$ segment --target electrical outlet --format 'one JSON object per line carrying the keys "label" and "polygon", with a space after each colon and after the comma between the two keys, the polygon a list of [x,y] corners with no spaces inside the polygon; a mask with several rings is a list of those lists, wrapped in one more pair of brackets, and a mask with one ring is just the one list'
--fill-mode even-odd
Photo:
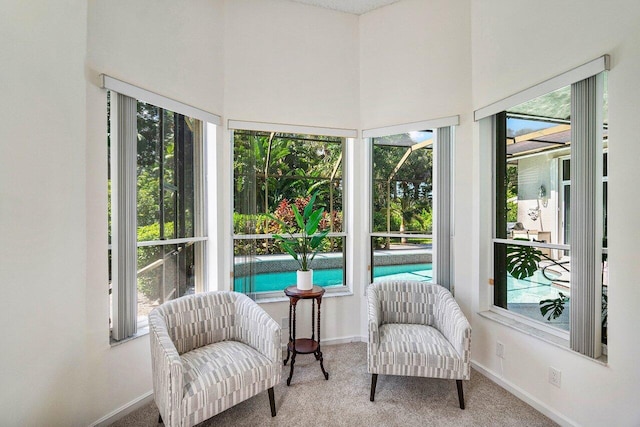
{"label": "electrical outlet", "polygon": [[505,351],[504,344],[498,341],[496,343],[496,356],[503,359],[505,356]]}
{"label": "electrical outlet", "polygon": [[549,383],[559,388],[561,387],[561,371],[555,368],[551,367],[549,367]]}
{"label": "electrical outlet", "polygon": [[288,317],[286,317],[281,319],[281,325],[282,329],[288,329],[289,327],[289,321]]}

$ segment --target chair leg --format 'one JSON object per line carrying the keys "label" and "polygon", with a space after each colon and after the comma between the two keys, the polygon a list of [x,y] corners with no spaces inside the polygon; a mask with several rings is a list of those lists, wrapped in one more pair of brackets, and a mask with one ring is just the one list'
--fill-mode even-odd
{"label": "chair leg", "polygon": [[272,417],[275,417],[276,415],[276,410],[274,394],[274,388],[272,387],[268,389],[268,393],[269,397],[271,412]]}
{"label": "chair leg", "polygon": [[374,401],[375,392],[377,381],[378,374],[372,374],[371,385],[370,397],[370,401]]}
{"label": "chair leg", "polygon": [[462,380],[456,380],[456,382],[458,394],[460,409],[465,409]]}

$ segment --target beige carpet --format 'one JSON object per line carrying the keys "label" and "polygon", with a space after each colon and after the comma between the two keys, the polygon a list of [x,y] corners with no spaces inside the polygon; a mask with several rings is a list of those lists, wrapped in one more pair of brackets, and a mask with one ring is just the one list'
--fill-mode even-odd
{"label": "beige carpet", "polygon": [[[476,371],[472,371],[471,381],[464,381],[466,410],[459,409],[455,381],[434,379],[386,376],[379,376],[377,386],[375,402],[369,402],[370,380],[366,365],[367,350],[365,342],[323,347],[324,365],[330,376],[328,381],[324,379],[318,363],[312,355],[298,355],[290,388],[285,385],[289,372],[289,365],[283,367],[283,379],[275,389],[277,417],[271,418],[268,395],[266,391],[223,412],[205,422],[200,426],[552,426],[556,424]],[[150,404],[117,421],[113,426],[157,426],[158,412],[155,404]]]}

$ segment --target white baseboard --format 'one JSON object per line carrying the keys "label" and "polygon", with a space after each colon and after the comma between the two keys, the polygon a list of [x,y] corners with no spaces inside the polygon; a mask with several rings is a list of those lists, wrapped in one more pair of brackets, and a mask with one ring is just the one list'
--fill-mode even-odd
{"label": "white baseboard", "polygon": [[345,337],[329,339],[323,339],[321,342],[322,345],[335,345],[348,343],[359,342],[366,342],[366,337],[358,336],[348,336],[350,337]]}
{"label": "white baseboard", "polygon": [[153,398],[153,391],[150,391],[127,403],[104,416],[91,424],[90,427],[104,427],[108,426],[132,412],[152,402]]}
{"label": "white baseboard", "polygon": [[562,426],[577,426],[577,423],[567,418],[532,395],[519,387],[501,377],[496,373],[482,365],[472,360],[471,364],[473,368],[492,381],[507,391],[531,406],[538,411]]}

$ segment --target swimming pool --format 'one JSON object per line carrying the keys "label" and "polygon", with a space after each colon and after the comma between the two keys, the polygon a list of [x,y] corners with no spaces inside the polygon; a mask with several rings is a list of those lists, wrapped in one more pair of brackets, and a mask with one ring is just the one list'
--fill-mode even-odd
{"label": "swimming pool", "polygon": [[[538,270],[529,278],[519,280],[507,275],[507,284],[508,304],[538,304],[540,300],[546,299],[557,298],[559,290],[551,286],[551,281],[542,275],[542,271]],[[385,280],[413,280],[431,282],[433,278],[432,264],[428,263],[418,264],[388,265],[374,267],[374,282]],[[280,291],[296,282],[296,271],[287,271],[285,272],[273,272],[259,273],[254,276],[253,292],[265,292]],[[343,269],[315,269],[314,274],[314,284],[324,287],[341,286],[343,282]],[[234,287],[236,291],[243,292],[244,277],[234,278]]]}
{"label": "swimming pool", "polygon": [[559,297],[559,292],[563,292],[566,296],[569,292],[566,290],[561,290],[552,286],[552,282],[542,274],[542,270],[537,270],[531,277],[524,279],[516,279],[507,274],[507,300],[509,304],[515,303],[538,304],[540,300],[549,299],[554,299]]}
{"label": "swimming pool", "polygon": [[[387,280],[407,280],[432,281],[432,265],[428,263],[420,264],[391,265],[383,266],[376,266],[374,269],[374,281]],[[286,287],[296,283],[296,271],[288,271],[286,272],[273,272],[256,274],[254,277],[254,292],[282,291]],[[316,269],[314,272],[314,283],[322,287],[341,286],[343,282],[343,269]],[[234,289],[242,293],[244,278],[234,278]]]}

